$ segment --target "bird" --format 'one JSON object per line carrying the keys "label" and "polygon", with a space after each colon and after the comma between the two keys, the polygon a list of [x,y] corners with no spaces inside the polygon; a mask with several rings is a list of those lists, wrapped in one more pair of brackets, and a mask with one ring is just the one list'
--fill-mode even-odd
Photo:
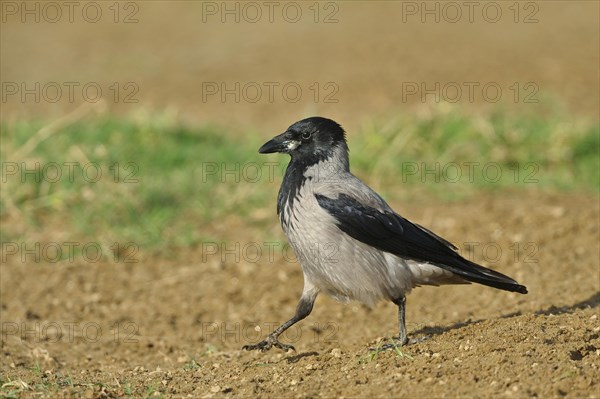
{"label": "bird", "polygon": [[370,306],[382,300],[392,301],[398,308],[399,336],[394,340],[399,347],[409,343],[405,322],[406,296],[413,288],[424,285],[463,284],[477,283],[502,290],[527,294],[527,288],[509,277],[466,259],[460,255],[456,246],[426,228],[399,215],[372,189],[350,172],[349,150],[344,129],[334,120],[316,116],[298,121],[260,147],[259,154],[280,153],[291,155],[277,198],[277,212],[281,226],[302,268],[304,281],[304,287],[293,317],[271,332],[264,340],[252,345],[246,345],[241,349],[265,351],[275,347],[285,351],[296,350],[293,346],[279,341],[278,337],[291,326],[304,319],[311,313],[318,294],[322,292],[341,302],[355,300]]}

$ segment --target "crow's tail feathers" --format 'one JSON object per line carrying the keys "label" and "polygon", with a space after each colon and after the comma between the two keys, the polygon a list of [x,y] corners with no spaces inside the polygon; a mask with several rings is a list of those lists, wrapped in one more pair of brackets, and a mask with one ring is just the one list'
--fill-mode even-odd
{"label": "crow's tail feathers", "polygon": [[460,267],[454,266],[452,271],[456,274],[468,281],[508,291],[521,293],[522,294],[527,294],[527,287],[519,284],[511,278],[505,275],[477,264],[468,260],[463,258]]}

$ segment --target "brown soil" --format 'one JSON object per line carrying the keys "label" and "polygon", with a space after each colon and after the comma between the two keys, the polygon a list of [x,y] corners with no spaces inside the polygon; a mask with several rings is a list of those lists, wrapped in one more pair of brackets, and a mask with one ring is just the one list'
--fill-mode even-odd
{"label": "brown soil", "polygon": [[[153,396],[155,391],[167,397],[257,396],[262,397],[499,397],[599,397],[598,376],[600,364],[599,281],[599,212],[597,198],[537,193],[529,195],[482,196],[463,202],[442,205],[435,202],[392,204],[406,215],[456,242],[479,241],[472,253],[475,259],[510,275],[529,287],[529,295],[513,294],[475,285],[417,288],[408,298],[408,326],[411,336],[430,338],[402,349],[402,355],[390,350],[371,357],[369,349],[397,333],[395,305],[382,303],[372,310],[356,303],[339,304],[324,296],[318,298],[314,312],[281,341],[294,343],[297,352],[284,353],[274,349],[267,353],[241,352],[240,346],[254,341],[292,314],[303,283],[299,265],[284,261],[276,250],[273,261],[250,262],[252,257],[204,257],[201,250],[180,254],[173,260],[140,259],[136,264],[92,263],[76,258],[73,263],[23,262],[11,256],[2,267],[2,375],[5,395],[22,381],[30,388],[21,387],[21,397],[70,397]],[[233,234],[228,247],[260,240],[266,232],[249,228]],[[503,251],[501,256],[476,250],[492,242]],[[514,253],[515,242],[522,248]]]}

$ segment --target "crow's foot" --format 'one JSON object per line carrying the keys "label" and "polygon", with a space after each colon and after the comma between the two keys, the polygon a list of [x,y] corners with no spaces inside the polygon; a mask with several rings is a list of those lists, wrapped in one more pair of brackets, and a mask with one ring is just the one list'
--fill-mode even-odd
{"label": "crow's foot", "polygon": [[394,350],[405,346],[414,344],[422,342],[430,338],[430,336],[423,336],[423,337],[408,339],[408,337],[401,339],[398,337],[391,338],[389,343],[382,344],[381,346],[374,348],[369,348],[370,351],[381,351]]}
{"label": "crow's foot", "polygon": [[291,345],[281,343],[276,337],[269,335],[266,339],[256,344],[252,345],[246,345],[242,347],[243,350],[247,350],[249,351],[254,350],[258,350],[262,352],[265,352],[271,349],[273,346],[287,352],[287,351],[291,350],[296,351],[294,347]]}

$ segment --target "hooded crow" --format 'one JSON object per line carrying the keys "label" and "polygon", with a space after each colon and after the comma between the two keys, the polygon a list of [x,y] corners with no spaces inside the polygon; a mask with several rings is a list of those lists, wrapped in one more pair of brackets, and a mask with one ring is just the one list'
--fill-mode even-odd
{"label": "hooded crow", "polygon": [[381,300],[389,300],[398,306],[399,324],[398,345],[408,344],[405,322],[406,295],[415,287],[422,285],[461,284],[476,283],[508,291],[527,293],[527,288],[509,277],[463,258],[454,245],[425,228],[400,216],[375,192],[349,171],[349,153],[344,130],[336,121],[320,117],[311,117],[295,123],[284,132],[267,142],[259,149],[260,153],[285,153],[291,156],[278,196],[277,211],[282,227],[302,267],[304,278],[304,288],[294,316],[276,329],[263,341],[253,345],[246,345],[242,349],[267,351],[274,346],[283,350],[294,350],[293,346],[279,342],[278,338],[281,333],[310,314],[318,293],[324,292],[341,301],[355,300],[371,305]]}

